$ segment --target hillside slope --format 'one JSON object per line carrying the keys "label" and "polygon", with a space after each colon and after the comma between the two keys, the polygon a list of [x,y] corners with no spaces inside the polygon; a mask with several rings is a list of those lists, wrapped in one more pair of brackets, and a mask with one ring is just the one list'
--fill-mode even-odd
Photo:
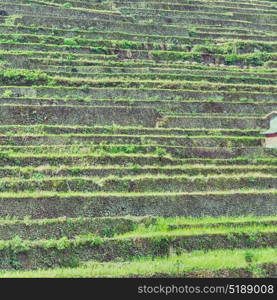
{"label": "hillside slope", "polygon": [[277,150],[263,147],[264,138],[260,132],[269,128],[269,120],[263,117],[277,108],[277,5],[275,1],[203,0],[140,1],[136,0],[101,1],[97,0],[0,0],[0,163],[0,277],[21,276],[91,277],[166,276],[195,277],[276,276],[277,259]]}

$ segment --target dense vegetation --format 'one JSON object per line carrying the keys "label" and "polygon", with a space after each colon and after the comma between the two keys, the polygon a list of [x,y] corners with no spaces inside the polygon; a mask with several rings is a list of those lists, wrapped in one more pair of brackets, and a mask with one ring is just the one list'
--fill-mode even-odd
{"label": "dense vegetation", "polygon": [[146,277],[150,276],[189,277],[276,277],[277,255],[277,149],[264,149],[261,131],[268,128],[269,122],[263,116],[277,109],[277,1],[209,0],[173,0],[169,1],[133,0],[15,0],[11,1],[0,0],[0,261],[0,277]]}

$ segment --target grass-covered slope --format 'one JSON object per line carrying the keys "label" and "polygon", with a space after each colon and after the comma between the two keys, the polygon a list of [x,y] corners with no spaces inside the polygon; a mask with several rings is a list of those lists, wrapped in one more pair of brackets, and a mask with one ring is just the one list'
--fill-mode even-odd
{"label": "grass-covered slope", "polygon": [[113,0],[16,0],[12,1],[0,0],[0,270],[0,277],[269,277],[276,276],[277,252],[277,150],[263,148],[264,139],[260,132],[270,125],[264,115],[277,110],[277,6],[275,1],[179,0],[165,1]]}

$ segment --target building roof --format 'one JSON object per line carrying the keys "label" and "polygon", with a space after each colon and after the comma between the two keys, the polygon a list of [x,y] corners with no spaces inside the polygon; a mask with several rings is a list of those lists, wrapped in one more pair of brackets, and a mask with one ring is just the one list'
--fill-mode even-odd
{"label": "building roof", "polygon": [[271,116],[270,124],[270,128],[266,131],[260,133],[265,135],[277,133],[277,112],[272,112],[271,114],[267,115],[267,117]]}

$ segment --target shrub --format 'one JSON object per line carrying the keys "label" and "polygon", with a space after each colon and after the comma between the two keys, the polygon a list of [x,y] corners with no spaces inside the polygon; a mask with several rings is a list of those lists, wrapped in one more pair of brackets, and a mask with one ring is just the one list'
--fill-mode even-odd
{"label": "shrub", "polygon": [[225,56],[225,62],[228,66],[229,65],[237,64],[238,60],[238,55],[234,53],[230,54],[229,54]]}
{"label": "shrub", "polygon": [[156,148],[154,152],[155,154],[159,156],[163,156],[166,155],[166,150],[161,148]]}
{"label": "shrub", "polygon": [[78,46],[78,44],[75,40],[71,39],[64,39],[64,43],[65,45],[74,46]]}
{"label": "shrub", "polygon": [[[8,69],[4,70],[0,70],[0,82],[3,84],[9,84],[14,85],[12,84],[22,85],[43,84],[48,84],[53,83],[53,82],[52,78],[45,73],[41,71],[36,70],[32,71],[33,70],[17,69]],[[7,93],[7,97],[12,95]]]}
{"label": "shrub", "polygon": [[71,8],[72,7],[72,3],[67,2],[63,4],[62,7],[67,8]]}
{"label": "shrub", "polygon": [[9,98],[13,96],[13,91],[9,90],[6,90],[2,95],[3,98]]}

